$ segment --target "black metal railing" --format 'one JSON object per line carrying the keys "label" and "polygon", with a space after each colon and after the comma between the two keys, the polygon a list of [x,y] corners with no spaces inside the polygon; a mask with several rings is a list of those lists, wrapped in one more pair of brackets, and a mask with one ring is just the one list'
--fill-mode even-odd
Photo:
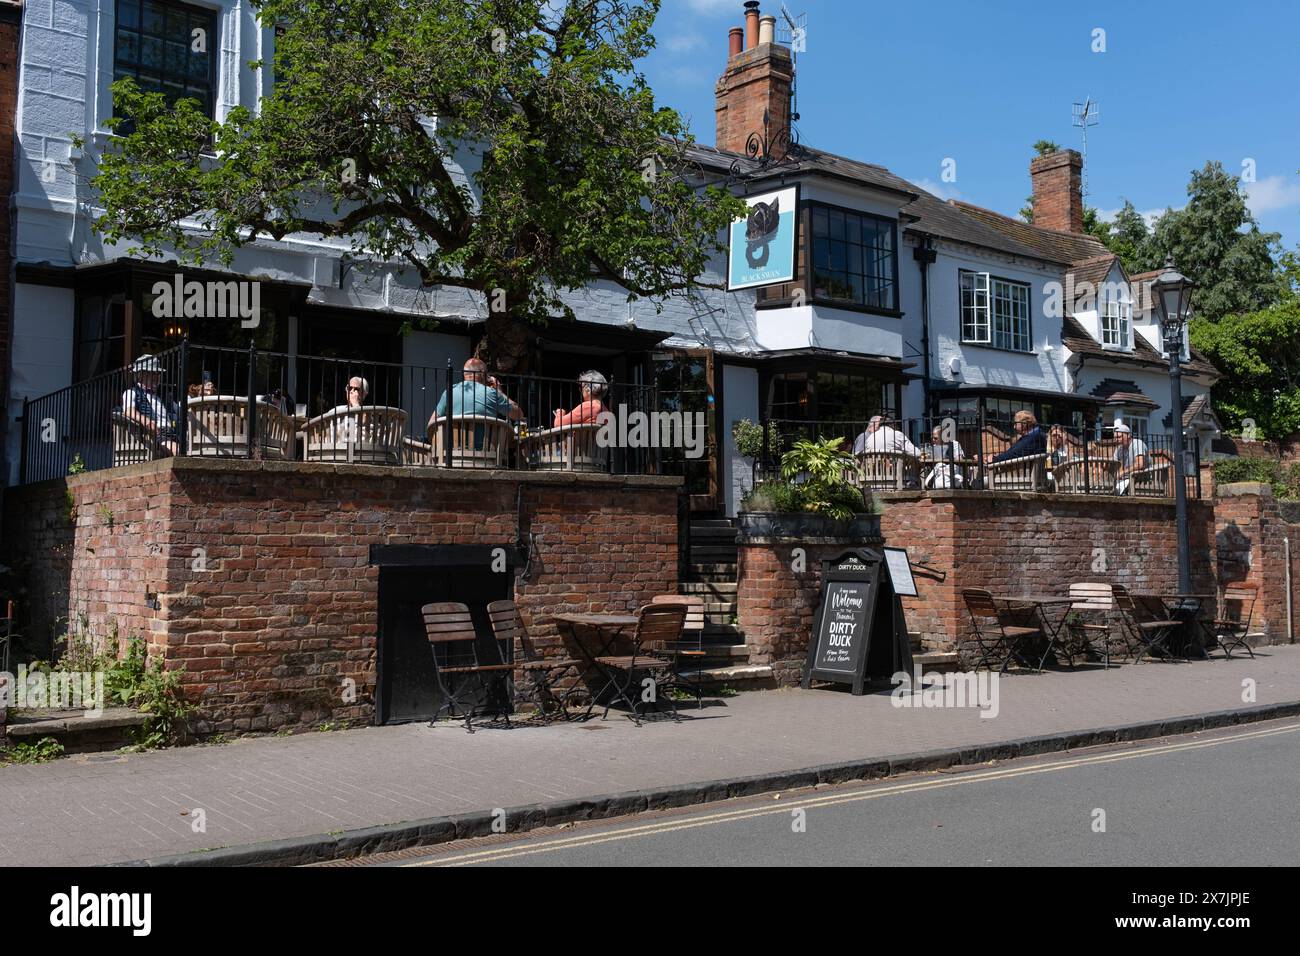
{"label": "black metal railing", "polygon": [[111,372],[24,403],[21,478],[24,483],[175,455],[441,467],[561,470],[631,474],[659,473],[661,449],[682,438],[680,424],[659,410],[654,386],[608,382],[595,375],[583,382],[524,375],[474,373],[448,365],[439,368],[184,343]]}
{"label": "black metal railing", "polygon": [[[877,421],[817,421],[773,419],[764,422],[764,452],[755,464],[756,481],[779,475],[781,456],[801,440],[841,438],[841,447],[852,453],[860,470],[856,477],[870,491],[960,489],[1045,492],[1065,494],[1123,495],[1173,498],[1175,486],[1174,453],[1170,435],[1133,435],[1128,439],[1110,427],[1037,426],[1037,431],[1018,433],[1011,423],[949,417]],[[1193,437],[1184,441],[1184,476],[1188,498],[1202,497],[1199,440]]]}

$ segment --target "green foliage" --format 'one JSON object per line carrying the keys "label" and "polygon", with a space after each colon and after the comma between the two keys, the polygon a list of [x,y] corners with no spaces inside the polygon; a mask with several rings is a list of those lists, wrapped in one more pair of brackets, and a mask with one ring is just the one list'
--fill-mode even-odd
{"label": "green foliage", "polygon": [[1183,209],[1166,211],[1155,224],[1146,261],[1155,269],[1171,255],[1178,270],[1196,283],[1192,296],[1193,309],[1200,317],[1214,321],[1233,313],[1249,313],[1269,307],[1279,300],[1282,286],[1273,257],[1281,235],[1261,232],[1249,209],[1239,179],[1226,172],[1220,163],[1212,161],[1193,173],[1187,189],[1189,200]]}
{"label": "green foliage", "polygon": [[[274,62],[253,64],[274,74],[256,113],[238,106],[220,123],[207,119],[191,99],[169,105],[163,95],[143,91],[128,78],[112,84],[116,112],[132,117],[130,127],[120,124],[92,182],[104,211],[94,224],[108,242],[132,241],[150,255],[176,248],[185,261],[231,260],[236,249],[257,238],[305,232],[345,240],[354,259],[399,262],[428,286],[454,286],[504,297],[504,309],[488,311],[488,342],[506,333],[497,323],[574,316],[558,294],[604,279],[654,301],[691,292],[745,202],[722,189],[698,187],[699,170],[687,159],[688,125],[675,111],[657,106],[638,64],[651,50],[659,0],[479,0],[255,0],[261,23],[277,27]],[[181,227],[186,220],[199,223],[199,233]]]}
{"label": "green foliage", "polygon": [[1061,147],[1058,143],[1044,139],[1040,139],[1033,144],[1032,148],[1034,149],[1037,156],[1049,155],[1060,151]]}
{"label": "green foliage", "polygon": [[1103,239],[1108,249],[1119,257],[1129,276],[1157,268],[1164,263],[1154,260],[1151,245],[1151,233],[1144,218],[1131,201],[1125,199],[1122,206],[1109,226],[1108,234]]}
{"label": "green foliage", "polygon": [[[764,431],[762,425],[747,419],[741,419],[733,423],[732,436],[737,452],[743,457],[755,460],[761,458],[764,452]],[[773,423],[769,423],[769,446],[774,449],[781,447],[781,437],[778,427]]]}
{"label": "green foliage", "polygon": [[78,452],[71,461],[68,471],[69,475],[76,475],[86,472],[86,465]]}
{"label": "green foliage", "polygon": [[828,439],[820,438],[815,441],[798,441],[781,459],[782,480],[764,482],[747,494],[742,502],[742,509],[750,511],[792,512],[807,511],[847,521],[854,515],[871,509],[860,488],[851,478],[859,471],[856,461],[842,446],[844,439],[837,437]]}
{"label": "green foliage", "polygon": [[1287,437],[1300,430],[1300,298],[1293,298],[1278,306],[1246,314],[1230,314],[1216,321],[1195,318],[1189,331],[1192,345],[1206,355],[1223,374],[1222,380],[1213,387],[1213,401],[1216,411],[1229,429],[1238,431],[1250,419],[1261,437],[1275,440]]}
{"label": "green foliage", "polygon": [[53,737],[43,737],[34,744],[22,743],[13,744],[7,747],[0,748],[0,765],[7,764],[34,764],[47,762],[63,755],[65,747]]}
{"label": "green foliage", "polygon": [[1275,498],[1290,500],[1300,500],[1300,461],[1287,464],[1272,458],[1242,458],[1216,460],[1214,464],[1214,475],[1216,486],[1236,482],[1261,482],[1271,485]]}

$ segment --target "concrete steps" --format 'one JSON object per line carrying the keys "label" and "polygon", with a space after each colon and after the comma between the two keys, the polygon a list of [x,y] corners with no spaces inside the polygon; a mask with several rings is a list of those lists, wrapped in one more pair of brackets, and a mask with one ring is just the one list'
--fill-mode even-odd
{"label": "concrete steps", "polygon": [[133,732],[148,722],[149,716],[131,708],[106,707],[100,716],[88,718],[83,710],[58,710],[54,709],[8,710],[5,729],[8,744],[34,744],[48,736],[62,744],[66,754],[99,752],[116,750],[133,742]]}

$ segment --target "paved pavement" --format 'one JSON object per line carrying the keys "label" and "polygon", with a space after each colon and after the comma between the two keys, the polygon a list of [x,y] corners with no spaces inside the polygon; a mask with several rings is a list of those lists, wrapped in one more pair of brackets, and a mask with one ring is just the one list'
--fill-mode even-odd
{"label": "paved pavement", "polygon": [[[1178,738],[1106,747],[1080,754],[1027,758],[999,765],[869,783],[762,796],[502,839],[385,855],[366,862],[394,866],[883,866],[1294,866],[1300,862],[1300,835],[1293,803],[1296,764],[1300,763],[1300,722],[1288,718]],[[1106,919],[1105,896],[1097,893],[1087,907]]]}
{"label": "paved pavement", "polygon": [[992,743],[1032,736],[1243,708],[1243,681],[1253,681],[1259,706],[1300,700],[1300,647],[1264,648],[1255,660],[1130,665],[1112,669],[1008,676],[1000,684],[998,717],[984,719],[976,708],[895,708],[887,692],[855,698],[844,692],[789,690],[747,693],[699,711],[686,708],[687,720],[634,727],[625,719],[466,734],[456,724],[395,726],[253,739],[137,755],[84,755],[35,766],[0,766],[0,865],[91,864],[126,861],[471,812],[810,767],[822,764]]}

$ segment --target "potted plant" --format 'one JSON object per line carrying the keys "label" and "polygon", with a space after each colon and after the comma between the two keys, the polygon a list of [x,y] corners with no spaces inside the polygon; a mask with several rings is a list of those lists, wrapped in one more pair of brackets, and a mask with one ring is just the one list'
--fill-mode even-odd
{"label": "potted plant", "polygon": [[751,491],[757,484],[761,461],[765,470],[767,466],[766,457],[770,448],[781,448],[780,432],[774,423],[768,423],[765,441],[764,426],[746,418],[733,423],[732,432],[733,442],[739,455],[751,461]]}
{"label": "potted plant", "polygon": [[865,494],[859,480],[860,469],[852,455],[843,448],[844,438],[838,437],[796,442],[781,458],[780,478],[757,483],[742,500],[738,523],[741,536],[760,537],[832,538],[880,538],[880,521],[874,501]]}

